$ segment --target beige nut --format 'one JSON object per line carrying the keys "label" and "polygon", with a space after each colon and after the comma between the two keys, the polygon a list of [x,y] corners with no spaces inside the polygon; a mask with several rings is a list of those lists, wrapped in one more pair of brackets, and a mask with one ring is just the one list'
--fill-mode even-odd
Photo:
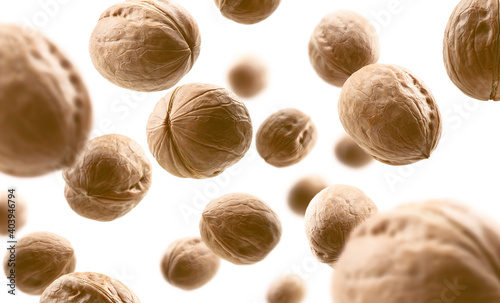
{"label": "beige nut", "polygon": [[328,184],[322,177],[314,175],[310,175],[302,178],[295,183],[290,190],[288,196],[288,204],[292,211],[293,211],[297,214],[304,216],[307,208],[312,199],[322,190],[326,188]]}
{"label": "beige nut", "polygon": [[228,78],[231,89],[238,96],[245,98],[250,98],[260,93],[267,85],[267,66],[258,57],[248,56],[241,59],[231,67],[228,74]]}
{"label": "beige nut", "polygon": [[201,39],[197,23],[188,11],[172,0],[128,0],[110,7],[102,14],[91,36],[89,46],[90,56],[95,67],[104,78],[118,86],[132,90],[148,92],[170,89],[190,71],[199,55]]}
{"label": "beige nut", "polygon": [[323,190],[315,196],[306,210],[305,219],[305,228],[307,237],[313,254],[319,261],[334,267],[352,230],[365,220],[377,212],[377,208],[373,201],[360,190],[352,186],[344,185],[332,185]]}
{"label": "beige nut", "polygon": [[252,138],[252,123],[247,108],[234,94],[223,88],[214,85],[194,83],[177,87],[158,102],[150,116],[147,125],[147,137],[149,149],[159,164],[170,173],[178,177],[200,179],[213,177],[222,173],[225,169],[238,162],[249,149]]}
{"label": "beige nut", "polygon": [[407,204],[393,211],[375,216],[366,221],[354,230],[336,266],[332,290],[335,303],[369,303],[373,302],[396,303],[404,302],[423,303],[451,302],[456,303],[489,303],[500,302],[500,227],[488,218],[464,206],[447,201],[430,201],[422,203]]}
{"label": "beige nut", "polygon": [[365,166],[374,159],[362,149],[350,136],[346,135],[342,139],[338,141],[335,147],[335,154],[338,160],[345,165],[354,168],[359,168]]}
{"label": "beige nut", "polygon": [[215,275],[219,268],[220,260],[205,244],[200,237],[190,237],[177,240],[169,245],[161,261],[161,271],[166,281],[175,286],[185,290],[191,290],[199,288],[209,282]]}
{"label": "beige nut", "polygon": [[83,217],[99,221],[112,221],[130,212],[146,195],[151,185],[152,177],[151,164],[140,145],[126,136],[114,134],[109,134],[92,139],[75,165],[63,172],[63,176],[66,182],[65,195],[67,202],[74,211]]}
{"label": "beige nut", "polygon": [[14,234],[24,226],[26,222],[27,218],[27,207],[26,203],[23,198],[19,195],[19,191],[17,189],[12,193],[4,190],[0,192],[0,235],[7,235],[14,231]]}
{"label": "beige nut", "polygon": [[203,212],[200,222],[200,229],[201,237],[207,246],[217,255],[221,258],[238,265],[247,264],[252,264],[263,260],[274,248],[278,243],[280,239],[282,230],[280,221],[277,215],[270,207],[257,197],[248,194],[238,193],[224,195],[208,203]]}
{"label": "beige nut", "polygon": [[286,167],[297,163],[304,159],[310,152],[316,143],[318,137],[316,128],[309,116],[298,110],[292,108],[288,108],[279,111],[271,115],[263,122],[258,131],[256,137],[256,145],[259,155],[268,163],[276,167]]}
{"label": "beige nut", "polygon": [[500,30],[499,26],[500,20],[500,6],[498,1],[484,0],[462,0],[454,10],[447,24],[443,43],[445,67],[452,82],[465,94],[473,98],[481,100],[500,100],[500,91],[498,87],[500,79],[500,55],[498,51],[500,44]]}
{"label": "beige nut", "polygon": [[367,19],[357,13],[347,10],[340,10],[326,15],[316,27],[309,41],[309,53],[310,61],[317,74],[326,82],[337,87],[341,87],[352,74],[364,66],[378,62],[380,54],[380,43],[375,29]]}
{"label": "beige nut", "polygon": [[304,300],[306,291],[306,287],[304,282],[299,276],[290,274],[279,278],[272,283],[269,288],[267,294],[267,303],[298,303]]}
{"label": "beige nut", "polygon": [[215,0],[215,3],[221,12],[223,16],[229,19],[242,24],[254,24],[262,21],[268,18],[278,7],[281,0]]}
{"label": "beige nut", "polygon": [[425,84],[406,69],[394,65],[374,64],[364,67],[352,75],[345,84],[342,89],[338,105],[340,120],[345,130],[363,150],[380,162],[392,165],[407,165],[429,157],[437,145],[441,135],[442,126],[441,117],[437,104],[432,94]]}
{"label": "beige nut", "polygon": [[55,280],[61,276],[70,273],[74,271],[76,264],[76,259],[73,248],[68,240],[53,233],[47,232],[36,232],[23,236],[15,245],[14,257],[11,256],[12,252],[8,250],[4,260],[4,272],[8,277],[10,274],[10,270],[15,270],[15,284],[17,289],[25,293],[32,295],[39,295]]}
{"label": "beige nut", "polygon": [[109,277],[103,274],[91,272],[77,272],[62,276],[51,284],[43,293],[40,299],[39,303],[140,303],[139,298],[126,285],[119,281]]}
{"label": "beige nut", "polygon": [[92,113],[90,101],[86,88],[79,74],[73,65],[52,42],[34,29],[23,28],[17,25],[0,24],[0,68],[2,76],[0,78],[0,164],[0,172],[19,177],[28,177],[39,176],[71,165],[86,142],[91,127]]}

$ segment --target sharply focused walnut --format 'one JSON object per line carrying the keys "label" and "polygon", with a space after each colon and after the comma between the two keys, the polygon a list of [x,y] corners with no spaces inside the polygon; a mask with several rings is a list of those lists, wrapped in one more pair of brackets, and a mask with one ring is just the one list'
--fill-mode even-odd
{"label": "sharply focused walnut", "polygon": [[337,260],[348,238],[350,233],[354,228],[373,214],[377,212],[377,208],[373,201],[360,190],[354,187],[346,185],[332,185],[323,190],[315,196],[306,210],[305,219],[305,225],[306,233],[312,252],[319,261],[334,267]]}
{"label": "sharply focused walnut", "polygon": [[346,10],[340,10],[326,15],[316,27],[309,41],[309,50],[310,62],[317,73],[323,80],[332,85],[341,87],[352,74],[364,66],[378,62],[380,51],[380,43],[375,29],[367,19],[355,12]]}
{"label": "sharply focused walnut", "polygon": [[286,167],[298,163],[307,156],[314,146],[317,140],[317,131],[315,126],[309,116],[296,109],[288,108],[279,111],[273,114],[264,121],[257,132],[256,139],[256,144],[257,150],[261,157],[268,163],[276,167]]}
{"label": "sharply focused walnut", "polygon": [[238,265],[245,264],[252,264],[263,260],[274,248],[278,243],[280,239],[282,230],[280,221],[277,215],[270,207],[257,197],[248,194],[238,193],[225,195],[210,202],[204,209],[200,223],[200,230],[201,236],[206,245],[218,256],[228,261]]}
{"label": "sharply focused walnut", "polygon": [[91,105],[86,88],[76,69],[54,44],[37,31],[10,24],[0,24],[0,152],[0,172],[19,177],[30,177],[42,175],[71,165],[87,140],[91,125]]}
{"label": "sharply focused walnut", "polygon": [[432,94],[425,84],[406,69],[392,65],[374,64],[365,67],[352,75],[343,86],[338,105],[338,109],[341,122],[344,128],[360,147],[378,161],[392,165],[405,165],[429,158],[431,153],[436,147],[441,135],[442,125],[440,112]]}
{"label": "sharply focused walnut", "polygon": [[201,287],[211,280],[217,272],[220,264],[220,260],[205,244],[199,237],[182,238],[174,242],[168,247],[161,261],[161,270],[164,277],[170,284],[185,290],[192,290]]}
{"label": "sharply focused walnut", "polygon": [[234,94],[223,88],[214,85],[193,83],[177,87],[158,102],[149,118],[147,125],[148,144],[151,152],[161,166],[170,173],[179,177],[200,179],[213,177],[219,175],[227,168],[239,161],[249,149],[252,138],[252,123],[247,108]]}
{"label": "sharply focused walnut", "polygon": [[74,271],[76,264],[76,259],[73,248],[68,240],[55,234],[48,232],[35,232],[24,236],[16,243],[14,252],[7,250],[4,260],[4,272],[8,277],[11,269],[15,271],[15,286],[21,291],[33,295],[39,295],[55,280],[61,276],[70,273]]}
{"label": "sharply focused walnut", "polygon": [[65,275],[53,282],[43,293],[40,299],[39,303],[140,303],[139,299],[126,285],[119,281],[109,277],[103,274],[90,272],[78,272]]}
{"label": "sharply focused walnut", "polygon": [[429,202],[404,205],[391,212],[375,216],[367,220],[353,231],[347,244],[337,263],[333,281],[333,295],[335,303],[370,303],[374,302],[395,303],[407,302],[420,303],[441,303],[445,302],[462,303],[500,303],[500,226],[481,214],[476,213],[464,206],[446,201],[429,201]]}
{"label": "sharply focused walnut", "polygon": [[298,303],[302,301],[305,296],[306,289],[304,281],[297,275],[288,275],[281,277],[273,282],[268,290],[267,295],[267,303]]}
{"label": "sharply focused walnut", "polygon": [[[27,209],[25,201],[19,196],[18,191],[14,191],[14,197],[11,199],[9,199],[9,192],[4,190],[5,191],[0,191],[0,235],[7,235],[10,233],[9,230],[14,231],[14,234],[25,225],[27,217]],[[8,200],[14,201],[10,203]]]}
{"label": "sharply focused walnut", "polygon": [[457,6],[451,16],[447,25],[444,38],[444,63],[449,76],[455,85],[464,93],[473,98],[481,100],[500,100],[500,90],[498,86],[500,79],[500,54],[498,50],[500,46],[500,30],[499,26],[500,22],[499,1],[462,0]]}
{"label": "sharply focused walnut", "polygon": [[267,84],[267,66],[258,57],[248,56],[241,59],[235,64],[231,68],[228,75],[228,78],[232,91],[240,97],[249,98],[253,97],[262,91]]}
{"label": "sharply focused walnut", "polygon": [[362,149],[350,136],[346,135],[339,141],[337,143],[335,147],[335,154],[338,160],[345,165],[355,168],[363,167],[369,163],[374,159]]}
{"label": "sharply focused walnut", "polygon": [[217,6],[221,12],[223,16],[236,22],[244,24],[254,24],[262,21],[267,18],[276,10],[279,5],[281,0],[214,0]]}
{"label": "sharply focused walnut", "polygon": [[291,209],[296,213],[303,216],[304,215],[309,204],[314,197],[322,190],[328,186],[328,184],[322,177],[314,175],[310,175],[303,178],[296,182],[291,189],[288,195],[288,203]]}
{"label": "sharply focused walnut", "polygon": [[92,62],[101,75],[114,84],[132,90],[149,92],[169,89],[182,79],[192,68],[199,55],[201,39],[197,23],[187,11],[173,0],[127,0],[111,7],[102,14],[94,30],[90,39],[89,49]]}
{"label": "sharply focused walnut", "polygon": [[75,165],[63,172],[63,176],[66,182],[65,196],[71,208],[81,216],[99,221],[110,221],[120,217],[131,211],[146,195],[151,185],[152,174],[151,169],[151,164],[140,145],[131,139],[122,135],[112,134],[98,137],[91,140]]}

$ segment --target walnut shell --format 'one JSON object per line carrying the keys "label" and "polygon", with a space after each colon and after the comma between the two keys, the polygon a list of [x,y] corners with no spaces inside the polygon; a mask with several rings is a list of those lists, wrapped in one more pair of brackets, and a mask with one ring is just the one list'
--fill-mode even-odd
{"label": "walnut shell", "polygon": [[151,152],[161,166],[170,173],[179,177],[200,179],[213,177],[222,173],[225,169],[238,162],[249,149],[252,138],[252,123],[247,108],[234,94],[223,88],[214,85],[194,83],[177,87],[158,102],[149,118],[147,125],[148,144]]}
{"label": "walnut shell", "polygon": [[109,134],[92,139],[75,165],[63,172],[63,176],[66,182],[65,195],[67,202],[74,211],[83,217],[99,221],[111,221],[124,215],[132,210],[146,195],[151,185],[152,177],[151,164],[140,145],[126,136],[114,134]]}
{"label": "walnut shell", "polygon": [[36,31],[9,24],[0,24],[0,69],[3,75],[0,79],[0,132],[0,172],[19,177],[30,177],[39,176],[71,165],[86,142],[91,128],[92,113],[90,100],[85,86],[79,74],[72,64],[51,41]]}
{"label": "walnut shell", "polygon": [[233,65],[228,74],[228,78],[230,85],[232,91],[237,95],[244,98],[250,98],[260,93],[267,85],[267,66],[259,58],[248,56],[247,57],[240,59],[237,63]]}
{"label": "walnut shell", "polygon": [[274,281],[270,286],[267,293],[267,303],[298,303],[304,300],[306,290],[305,283],[299,276],[295,275],[286,275]]}
{"label": "walnut shell", "polygon": [[221,12],[223,16],[229,19],[242,24],[254,24],[262,21],[268,18],[278,7],[281,0],[215,0],[215,3]]}
{"label": "walnut shell", "polygon": [[92,61],[95,67],[104,78],[118,86],[132,90],[148,92],[170,89],[190,71],[198,57],[200,52],[201,39],[197,23],[188,11],[172,0],[128,0],[110,7],[102,14],[90,38],[89,50]]}
{"label": "walnut shell", "polygon": [[[17,189],[14,193],[14,198],[10,199],[8,198],[10,193],[4,190],[0,192],[0,235],[8,235],[11,228],[14,227],[16,233],[20,229],[25,225],[27,218],[27,207],[26,203],[23,198],[19,195]],[[9,205],[14,205],[14,208],[9,207]],[[14,203],[7,201],[9,200],[14,201]],[[14,222],[10,221],[13,220]],[[11,218],[8,217],[11,216]]]}
{"label": "walnut shell", "polygon": [[287,108],[274,113],[263,122],[258,131],[256,137],[256,145],[259,155],[268,163],[276,167],[286,167],[297,163],[306,157],[313,148],[317,140],[317,130],[310,117],[297,109]]}
{"label": "walnut shell", "polygon": [[426,303],[444,302],[463,303],[489,303],[500,302],[500,227],[484,216],[476,213],[464,206],[446,201],[429,201],[424,203],[417,203],[404,205],[391,212],[375,216],[366,221],[354,230],[337,264],[333,281],[333,295],[336,303],[366,303],[371,302],[398,303],[403,302]]}
{"label": "walnut shell", "polygon": [[282,230],[280,221],[277,215],[268,205],[258,198],[249,194],[237,193],[225,195],[208,203],[203,212],[200,222],[200,229],[201,237],[207,246],[217,255],[221,258],[238,265],[247,264],[252,264],[263,260],[274,248],[278,243],[280,239]]}
{"label": "walnut shell", "polygon": [[374,159],[362,149],[350,136],[346,135],[342,139],[338,141],[335,147],[335,154],[338,160],[345,165],[354,168],[359,168],[364,166],[371,162]]}
{"label": "walnut shell", "polygon": [[500,76],[500,55],[498,51],[500,44],[499,36],[500,32],[500,23],[499,2],[488,0],[462,0],[457,6],[451,16],[446,28],[443,45],[445,66],[451,80],[463,93],[473,98],[481,100],[500,100],[500,91],[498,87]]}
{"label": "walnut shell", "polygon": [[323,190],[315,196],[307,208],[305,216],[305,228],[307,237],[313,254],[320,262],[325,263],[333,267],[343,249],[351,231],[359,224],[378,211],[376,206],[370,198],[366,196],[364,192],[354,187],[346,185],[332,185]]}
{"label": "walnut shell", "polygon": [[218,271],[220,263],[220,259],[211,251],[199,237],[190,237],[177,240],[170,245],[164,255],[161,262],[161,270],[164,277],[170,284],[185,290],[192,290],[200,287],[204,285],[212,279]]}
{"label": "walnut shell", "polygon": [[[47,232],[36,232],[25,235],[15,245],[15,261],[10,261],[12,253],[8,250],[4,260],[4,272],[8,277],[10,274],[10,270],[14,268],[16,277],[15,284],[18,290],[31,295],[39,295],[55,280],[61,276],[70,273],[74,271],[76,264],[76,259],[73,248],[68,240],[53,233]],[[12,268],[9,264],[15,264]]]}
{"label": "walnut shell", "polygon": [[140,303],[139,298],[126,285],[119,281],[103,274],[91,272],[78,272],[65,275],[53,282],[43,293],[40,299],[39,303]]}
{"label": "walnut shell", "polygon": [[342,89],[338,105],[338,109],[341,122],[346,131],[360,147],[378,161],[392,165],[405,165],[429,158],[431,153],[436,147],[440,138],[442,127],[441,116],[436,102],[432,94],[425,84],[406,69],[393,65],[374,64],[362,68],[348,79]]}
{"label": "walnut shell", "polygon": [[364,66],[378,62],[380,54],[380,43],[375,28],[367,19],[355,12],[347,10],[340,10],[335,12],[327,14],[316,27],[309,41],[309,53],[310,61],[317,74],[326,82],[337,87],[341,87],[352,74]]}
{"label": "walnut shell", "polygon": [[288,204],[292,211],[293,211],[297,214],[304,216],[307,208],[312,199],[322,190],[326,188],[328,184],[322,177],[314,175],[310,175],[312,176],[307,176],[297,181],[292,187],[289,192],[288,197]]}

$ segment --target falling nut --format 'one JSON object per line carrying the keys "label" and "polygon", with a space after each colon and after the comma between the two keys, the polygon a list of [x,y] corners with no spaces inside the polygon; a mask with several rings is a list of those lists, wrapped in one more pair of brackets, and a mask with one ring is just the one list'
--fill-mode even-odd
{"label": "falling nut", "polygon": [[267,67],[258,57],[248,56],[241,59],[233,65],[228,74],[228,78],[230,85],[232,91],[237,95],[244,98],[249,98],[253,97],[262,91],[267,86]]}
{"label": "falling nut", "polygon": [[254,24],[262,21],[266,19],[277,9],[279,5],[281,0],[252,0],[248,1],[234,0],[215,0],[215,3],[221,12],[223,16],[229,19],[242,24]]}
{"label": "falling nut", "polygon": [[306,290],[305,283],[299,276],[290,274],[279,278],[272,283],[268,290],[267,295],[267,303],[298,303],[304,300]]}
{"label": "falling nut", "polygon": [[339,141],[337,143],[335,147],[335,154],[338,160],[345,165],[354,168],[359,168],[364,166],[371,162],[374,159],[362,149],[350,136],[346,135]]}
{"label": "falling nut", "polygon": [[322,177],[314,175],[310,175],[312,176],[307,176],[297,181],[292,187],[289,192],[288,197],[288,204],[291,209],[297,214],[304,216],[307,208],[312,199],[322,190],[326,188],[328,184]]}
{"label": "falling nut", "polygon": [[27,207],[26,203],[22,197],[18,193],[18,191],[14,191],[13,198],[9,198],[9,191],[0,191],[0,235],[9,235],[11,230],[12,231],[16,232],[25,226],[27,218]]}

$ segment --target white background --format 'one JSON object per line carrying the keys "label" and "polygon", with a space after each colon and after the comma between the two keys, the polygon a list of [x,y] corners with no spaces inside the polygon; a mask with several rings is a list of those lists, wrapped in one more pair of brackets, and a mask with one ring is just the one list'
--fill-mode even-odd
{"label": "white background", "polygon": [[[88,39],[101,13],[117,1],[26,0],[22,1],[1,1],[0,22],[31,23],[58,44],[79,68],[91,94],[94,110],[94,135],[117,133],[127,135],[141,144],[153,164],[153,184],[146,198],[129,214],[112,222],[104,223],[81,218],[70,209],[64,198],[64,183],[59,172],[36,178],[15,178],[0,174],[0,187],[16,186],[29,205],[28,225],[17,233],[18,238],[32,231],[51,231],[65,237],[72,243],[78,260],[76,271],[95,271],[117,278],[132,288],[142,302],[223,302],[264,303],[267,288],[272,280],[287,272],[296,271],[304,277],[308,290],[305,302],[331,302],[330,289],[332,270],[312,257],[305,236],[302,218],[292,213],[287,207],[286,198],[290,185],[305,174],[320,174],[331,183],[341,183],[359,187],[384,211],[405,202],[436,198],[450,198],[469,204],[500,221],[499,205],[500,104],[470,100],[464,96],[449,80],[442,62],[442,40],[447,20],[458,1],[414,0],[352,0],[348,1],[312,0],[305,1],[285,0],[270,18],[256,25],[240,25],[222,17],[212,0],[179,0],[198,22],[202,37],[201,55],[190,73],[179,83],[204,82],[227,86],[226,71],[234,60],[248,53],[261,56],[270,68],[270,83],[266,90],[255,98],[246,100],[254,125],[254,135],[263,120],[279,108],[296,107],[311,116],[319,131],[319,140],[310,155],[300,163],[290,167],[279,169],[266,164],[252,148],[244,159],[225,174],[210,180],[189,180],[172,177],[158,165],[147,148],[145,127],[147,119],[155,104],[165,93],[135,93],[118,87],[106,81],[93,67],[88,54]],[[440,107],[444,123],[443,138],[430,159],[407,167],[393,167],[373,161],[367,168],[355,170],[345,167],[336,160],[332,152],[334,144],[343,134],[336,107],[340,90],[325,83],[317,76],[309,63],[307,44],[313,29],[324,15],[338,9],[352,9],[368,18],[378,28],[381,42],[381,62],[401,65],[412,71],[430,87]],[[215,278],[201,289],[188,292],[176,289],[163,280],[159,267],[160,258],[168,244],[181,237],[199,235],[198,223],[203,206],[211,199],[230,192],[247,192],[261,197],[279,214],[283,227],[283,235],[280,243],[265,260],[250,266],[239,266],[223,261]],[[0,302],[38,302],[38,298],[18,292],[16,296],[7,295],[6,278],[0,285]]]}

